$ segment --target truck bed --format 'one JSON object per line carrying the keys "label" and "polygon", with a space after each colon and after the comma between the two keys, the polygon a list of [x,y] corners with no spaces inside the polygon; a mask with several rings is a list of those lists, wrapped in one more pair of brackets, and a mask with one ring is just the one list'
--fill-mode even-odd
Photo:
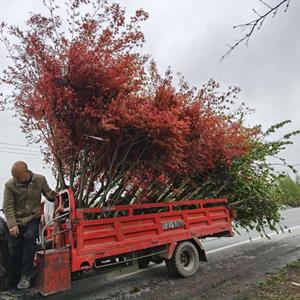
{"label": "truck bed", "polygon": [[232,236],[232,220],[228,209],[226,206],[227,199],[210,199],[208,200],[197,200],[180,202],[117,206],[105,209],[97,208],[72,209],[72,201],[70,201],[71,205],[71,221],[72,231],[66,233],[65,243],[72,245],[72,272],[92,267],[95,261],[107,257],[113,257],[118,255],[165,245],[170,245],[179,241],[188,240],[194,238],[202,238],[214,236]]}

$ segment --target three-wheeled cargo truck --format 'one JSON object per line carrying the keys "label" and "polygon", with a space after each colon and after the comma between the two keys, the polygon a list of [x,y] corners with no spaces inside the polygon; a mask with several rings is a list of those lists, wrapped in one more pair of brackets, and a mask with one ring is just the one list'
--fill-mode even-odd
{"label": "three-wheeled cargo truck", "polygon": [[206,261],[206,257],[201,240],[208,237],[233,236],[232,217],[228,208],[226,199],[213,199],[160,203],[127,205],[99,208],[77,208],[72,190],[67,189],[58,193],[56,201],[55,215],[51,222],[45,225],[41,232],[42,249],[36,253],[36,288],[44,296],[70,289],[73,275],[80,275],[91,270],[112,270],[120,267],[129,266],[134,262],[145,268],[150,261],[157,263],[165,261],[167,269],[173,276],[186,277],[194,275],[198,269],[200,261]]}

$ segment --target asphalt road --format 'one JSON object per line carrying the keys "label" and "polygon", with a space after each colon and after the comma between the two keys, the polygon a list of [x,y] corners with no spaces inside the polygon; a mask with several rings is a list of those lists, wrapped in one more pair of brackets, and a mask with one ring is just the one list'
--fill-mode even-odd
{"label": "asphalt road", "polygon": [[[234,247],[239,246],[239,244],[247,243],[251,241],[255,241],[261,238],[260,234],[256,231],[247,232],[246,230],[238,228],[239,234],[235,234],[234,238],[216,238],[206,239],[203,243],[204,247],[207,252],[220,251],[225,247],[229,248],[233,246]],[[300,208],[293,208],[282,211],[281,216],[282,214],[282,220],[277,228],[281,234],[283,229],[287,234],[289,231],[289,227],[293,230],[300,228]],[[277,233],[270,230],[266,230],[267,234],[273,239],[274,235],[277,235]]]}
{"label": "asphalt road", "polygon": [[[250,285],[258,282],[266,275],[294,260],[300,259],[300,208],[286,210],[283,214],[284,220],[281,227],[287,226],[283,233],[269,232],[270,239],[260,237],[255,231],[248,233],[241,229],[240,234],[234,237],[215,239],[207,239],[203,244],[207,254],[208,263],[202,262],[198,273],[190,278],[179,279],[173,278],[167,273],[164,263],[160,265],[151,265],[146,269],[137,271],[131,274],[116,277],[109,279],[101,275],[83,279],[73,282],[73,287],[70,291],[47,297],[46,300],[70,299],[78,300],[83,299],[87,300],[114,299],[155,299],[159,300],[164,299],[234,299],[245,289]],[[46,299],[36,295],[32,297],[26,297],[26,299]]]}

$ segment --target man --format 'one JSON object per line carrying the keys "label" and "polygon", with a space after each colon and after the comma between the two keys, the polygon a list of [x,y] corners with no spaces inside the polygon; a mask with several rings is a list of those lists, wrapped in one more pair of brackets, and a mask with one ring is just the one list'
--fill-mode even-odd
{"label": "man", "polygon": [[9,231],[8,240],[9,254],[12,273],[10,277],[11,286],[18,285],[18,289],[27,289],[30,285],[30,279],[33,273],[33,263],[35,252],[36,242],[39,232],[39,226],[41,211],[41,193],[50,201],[55,201],[56,193],[50,189],[44,176],[32,173],[28,168],[26,162],[18,161],[13,164],[11,171],[13,178],[6,182],[4,192],[3,210],[6,218]]}

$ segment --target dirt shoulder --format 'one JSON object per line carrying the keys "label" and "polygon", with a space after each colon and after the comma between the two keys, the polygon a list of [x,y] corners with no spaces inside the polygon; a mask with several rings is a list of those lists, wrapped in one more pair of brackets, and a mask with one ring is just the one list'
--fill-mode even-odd
{"label": "dirt shoulder", "polygon": [[262,299],[266,300],[270,299],[287,300],[300,300],[300,260],[294,262],[289,264],[276,273],[266,275],[266,278],[262,281],[256,286],[241,294],[236,300],[243,300]]}

